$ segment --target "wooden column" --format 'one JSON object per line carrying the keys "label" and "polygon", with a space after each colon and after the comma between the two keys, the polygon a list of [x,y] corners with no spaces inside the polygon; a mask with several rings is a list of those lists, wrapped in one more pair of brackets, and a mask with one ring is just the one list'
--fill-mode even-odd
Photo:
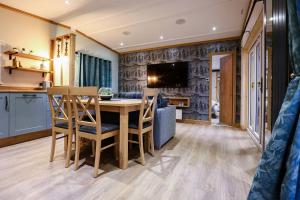
{"label": "wooden column", "polygon": [[72,33],[70,34],[69,45],[69,86],[74,86],[75,80],[75,51],[76,35]]}
{"label": "wooden column", "polygon": [[284,99],[288,84],[289,80],[288,57],[288,42],[287,38],[288,34],[287,25],[287,1],[281,0],[273,0],[273,25],[272,44],[273,50],[272,63],[273,67],[272,74],[272,130],[279,113]]}

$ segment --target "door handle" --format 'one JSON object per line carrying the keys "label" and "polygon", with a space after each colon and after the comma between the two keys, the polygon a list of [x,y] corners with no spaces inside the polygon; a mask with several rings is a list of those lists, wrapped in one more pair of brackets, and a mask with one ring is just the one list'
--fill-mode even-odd
{"label": "door handle", "polygon": [[36,97],[38,95],[34,94],[23,94],[23,97],[26,97],[24,98],[29,97]]}
{"label": "door handle", "polygon": [[254,88],[255,84],[253,81],[251,84],[251,88]]}
{"label": "door handle", "polygon": [[8,96],[5,96],[5,109],[8,113],[9,111],[9,105]]}
{"label": "door handle", "polygon": [[261,82],[257,82],[257,87],[260,88],[261,88]]}

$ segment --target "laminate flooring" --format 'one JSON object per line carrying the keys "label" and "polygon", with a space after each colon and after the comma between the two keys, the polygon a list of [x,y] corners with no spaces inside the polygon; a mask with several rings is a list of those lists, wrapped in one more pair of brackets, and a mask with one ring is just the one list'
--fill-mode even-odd
{"label": "laminate flooring", "polygon": [[50,145],[51,137],[40,139],[7,147],[0,148],[0,200],[37,200],[41,199],[50,200],[82,200],[99,199],[108,200],[113,199],[160,200],[194,200],[246,200],[261,154],[247,133],[238,129],[222,126],[209,126],[177,123],[175,137],[166,144],[161,150],[157,151],[155,157],[146,154],[146,166],[139,165],[131,156],[127,170],[122,170],[117,167],[114,159],[108,159],[104,157],[114,157],[105,151],[100,165],[101,175],[96,179],[92,177],[93,167],[84,163],[77,172],[73,170],[73,164],[68,168],[64,168],[63,140],[58,140],[54,162],[49,163]]}

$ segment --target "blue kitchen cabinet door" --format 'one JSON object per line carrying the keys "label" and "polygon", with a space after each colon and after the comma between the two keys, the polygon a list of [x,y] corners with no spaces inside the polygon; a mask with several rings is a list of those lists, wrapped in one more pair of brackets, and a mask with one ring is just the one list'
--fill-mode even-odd
{"label": "blue kitchen cabinet door", "polygon": [[4,138],[9,136],[9,103],[9,94],[7,93],[0,93],[0,138]]}
{"label": "blue kitchen cabinet door", "polygon": [[47,129],[46,122],[46,95],[39,93],[15,93],[10,95],[10,130],[11,136],[19,135],[38,131]]}
{"label": "blue kitchen cabinet door", "polygon": [[46,125],[47,129],[51,129],[52,127],[52,120],[51,111],[49,103],[48,97],[47,94],[45,99],[46,109]]}

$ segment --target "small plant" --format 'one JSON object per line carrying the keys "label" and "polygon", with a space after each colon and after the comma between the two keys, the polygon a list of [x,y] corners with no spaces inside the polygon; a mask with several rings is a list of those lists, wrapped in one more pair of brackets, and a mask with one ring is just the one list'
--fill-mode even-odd
{"label": "small plant", "polygon": [[112,89],[111,88],[107,88],[103,87],[99,89],[98,93],[101,95],[112,95],[113,93],[112,94]]}

